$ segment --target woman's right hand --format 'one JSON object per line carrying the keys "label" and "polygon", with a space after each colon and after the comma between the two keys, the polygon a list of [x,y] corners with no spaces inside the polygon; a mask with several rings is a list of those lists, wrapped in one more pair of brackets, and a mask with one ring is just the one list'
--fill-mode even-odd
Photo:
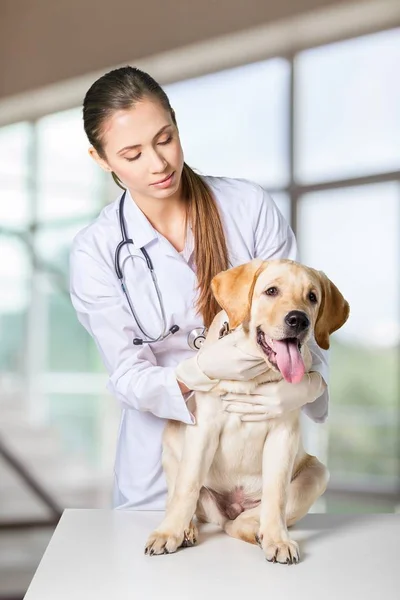
{"label": "woman's right hand", "polygon": [[249,354],[240,348],[240,344],[244,339],[245,333],[241,330],[237,330],[221,338],[214,343],[202,347],[196,355],[181,362],[177,367],[175,372],[178,382],[182,383],[192,390],[203,391],[209,391],[221,380],[233,380],[246,381],[251,380],[266,371],[268,367],[262,356]]}

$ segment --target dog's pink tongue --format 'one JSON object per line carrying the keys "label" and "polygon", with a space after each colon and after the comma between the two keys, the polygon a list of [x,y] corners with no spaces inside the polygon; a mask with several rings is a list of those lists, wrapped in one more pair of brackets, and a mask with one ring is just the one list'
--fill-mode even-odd
{"label": "dog's pink tongue", "polygon": [[273,349],[276,353],[276,358],[278,366],[285,380],[291,383],[297,383],[301,381],[305,371],[305,366],[297,344],[297,340],[285,340],[279,341],[275,340]]}

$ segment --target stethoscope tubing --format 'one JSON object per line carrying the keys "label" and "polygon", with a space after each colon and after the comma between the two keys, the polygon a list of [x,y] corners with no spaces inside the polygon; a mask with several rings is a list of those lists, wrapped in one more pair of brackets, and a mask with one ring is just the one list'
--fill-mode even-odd
{"label": "stethoscope tubing", "polygon": [[[114,260],[114,264],[115,272],[120,282],[121,288],[127,300],[132,315],[136,322],[141,333],[146,339],[134,338],[133,343],[136,345],[159,342],[165,339],[179,330],[179,326],[173,325],[167,332],[167,320],[163,301],[161,291],[158,284],[156,275],[152,261],[145,248],[139,248],[150,272],[154,287],[156,291],[162,319],[163,330],[157,338],[154,338],[147,333],[136,312],[125,284],[125,280],[123,270],[121,267],[120,256],[122,250],[125,246],[134,245],[133,239],[127,237],[124,215],[124,205],[126,194],[126,189],[119,202],[119,220],[122,239],[118,244],[115,251]],[[198,350],[205,337],[205,328],[199,327],[188,334],[188,344],[191,349]],[[133,255],[129,255],[133,260]]]}

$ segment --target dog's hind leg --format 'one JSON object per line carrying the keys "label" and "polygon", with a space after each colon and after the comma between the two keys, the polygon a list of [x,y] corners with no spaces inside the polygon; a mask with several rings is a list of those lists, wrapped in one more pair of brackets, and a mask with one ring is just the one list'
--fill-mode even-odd
{"label": "dog's hind leg", "polygon": [[[324,492],[327,486],[329,479],[329,470],[314,456],[306,455],[293,477],[289,486],[286,510],[286,523],[287,527],[293,525],[307,514],[309,510],[314,503]],[[231,536],[254,544],[258,543],[256,537],[259,529],[260,515],[260,506],[245,511],[232,521],[227,519],[223,527],[226,533]]]}
{"label": "dog's hind leg", "polygon": [[321,463],[316,457],[306,454],[294,475],[290,484],[287,504],[286,509],[286,521],[288,528],[306,515],[313,504],[325,491],[329,481],[329,472],[326,466]]}
{"label": "dog's hind leg", "polygon": [[252,544],[258,544],[257,536],[260,526],[260,504],[258,506],[244,511],[233,520],[227,520],[224,526],[224,531],[230,536]]}

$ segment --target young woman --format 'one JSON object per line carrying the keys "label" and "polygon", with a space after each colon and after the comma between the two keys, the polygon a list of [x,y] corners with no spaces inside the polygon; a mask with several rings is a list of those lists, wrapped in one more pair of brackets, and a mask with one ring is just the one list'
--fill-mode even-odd
{"label": "young woman", "polygon": [[[90,155],[124,190],[116,201],[105,207],[97,219],[76,236],[71,253],[71,298],[80,321],[94,339],[109,375],[108,388],[121,404],[122,410],[115,465],[114,508],[165,509],[166,485],[161,464],[162,434],[166,419],[175,419],[190,424],[196,421],[185,404],[191,390],[202,389],[210,379],[251,379],[266,368],[261,358],[243,354],[237,346],[240,334],[236,331],[198,355],[204,327],[208,327],[219,309],[210,289],[211,278],[219,272],[257,257],[298,259],[294,234],[270,197],[259,185],[245,180],[197,175],[184,161],[175,114],[164,91],[149,75],[135,68],[125,67],[106,73],[92,85],[85,96],[83,108],[84,127],[90,144]],[[262,396],[255,394],[250,400],[265,407],[265,418],[272,418],[276,412],[301,407],[315,422],[323,422],[327,417],[328,397],[326,384],[328,373],[326,354],[314,344],[313,349],[313,373],[294,386],[284,381],[263,386]],[[252,416],[247,395],[241,413]],[[175,371],[179,364],[179,382]]]}

